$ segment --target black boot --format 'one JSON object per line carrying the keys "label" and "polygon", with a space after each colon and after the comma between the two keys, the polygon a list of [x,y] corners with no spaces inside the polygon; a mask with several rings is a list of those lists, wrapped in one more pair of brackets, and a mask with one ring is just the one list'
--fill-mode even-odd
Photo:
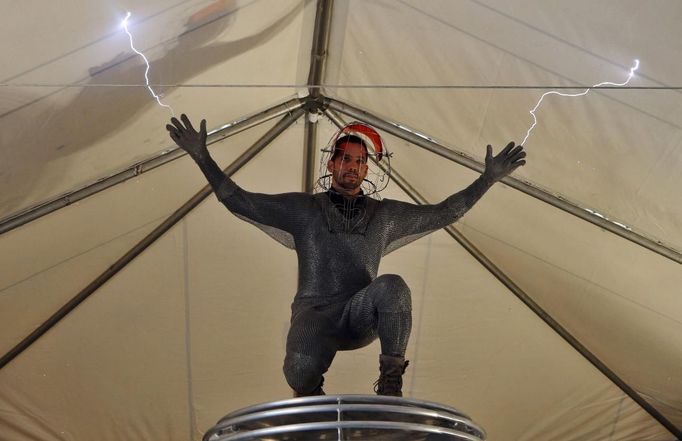
{"label": "black boot", "polygon": [[294,390],[294,398],[300,397],[325,395],[325,393],[322,387],[324,382],[324,377],[321,377],[321,380],[319,385],[312,391],[308,393],[298,393],[298,392]]}
{"label": "black boot", "polygon": [[409,363],[404,357],[383,355],[380,355],[380,376],[374,385],[374,389],[377,395],[385,395],[402,397],[402,377]]}

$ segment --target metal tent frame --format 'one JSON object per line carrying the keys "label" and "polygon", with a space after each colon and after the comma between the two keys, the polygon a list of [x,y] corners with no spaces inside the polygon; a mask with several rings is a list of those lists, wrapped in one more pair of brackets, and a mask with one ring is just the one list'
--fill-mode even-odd
{"label": "metal tent frame", "polygon": [[[432,137],[408,128],[404,124],[387,120],[347,103],[324,96],[323,84],[333,12],[334,0],[317,0],[317,6],[308,80],[309,93],[306,97],[289,99],[278,103],[262,111],[225,124],[209,133],[208,144],[215,144],[233,135],[282,116],[276,124],[224,170],[229,177],[246,164],[301,117],[305,117],[303,173],[302,191],[312,192],[314,181],[316,122],[320,116],[325,116],[340,128],[345,124],[339,114],[364,122],[449,160],[480,173],[484,171],[484,164],[459,151],[436,142]],[[676,437],[682,439],[682,430],[672,423],[592,353],[535,302],[451,224],[444,230],[538,316],[612,382]],[[107,281],[115,275],[211,194],[211,187],[206,185],[151,232],[19,343],[0,358],[0,370],[8,364],[66,316]],[[4,233],[99,192],[175,160],[186,154],[177,147],[172,147],[111,175],[0,220],[0,234]],[[678,263],[682,263],[682,253],[670,247],[620,225],[522,180],[508,176],[501,181],[509,186]],[[418,204],[429,203],[416,189],[393,168],[391,172],[392,178],[400,188]]]}

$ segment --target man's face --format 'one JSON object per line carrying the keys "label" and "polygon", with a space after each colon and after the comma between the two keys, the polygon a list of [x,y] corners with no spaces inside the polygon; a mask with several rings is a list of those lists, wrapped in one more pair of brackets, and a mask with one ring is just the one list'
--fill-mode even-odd
{"label": "man's face", "polygon": [[362,145],[357,143],[343,143],[339,147],[342,151],[338,153],[334,160],[329,160],[327,164],[327,169],[332,175],[332,186],[340,192],[353,195],[359,193],[361,184],[366,176],[368,169],[366,152]]}

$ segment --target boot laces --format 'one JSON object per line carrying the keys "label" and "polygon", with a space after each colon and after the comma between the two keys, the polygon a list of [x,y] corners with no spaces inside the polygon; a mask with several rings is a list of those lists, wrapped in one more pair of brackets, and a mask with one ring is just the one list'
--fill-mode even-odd
{"label": "boot laces", "polygon": [[397,371],[393,370],[388,372],[380,371],[379,379],[374,382],[374,392],[379,393],[389,391],[401,390],[402,386],[402,376],[405,372],[407,367],[408,367],[409,361],[405,360],[404,364],[401,370]]}

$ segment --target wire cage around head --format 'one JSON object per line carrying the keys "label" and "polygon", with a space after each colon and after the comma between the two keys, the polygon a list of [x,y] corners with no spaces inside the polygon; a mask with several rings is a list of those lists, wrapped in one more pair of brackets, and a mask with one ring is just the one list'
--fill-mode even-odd
{"label": "wire cage around head", "polygon": [[332,175],[328,169],[328,163],[333,160],[335,154],[341,151],[339,146],[343,146],[343,139],[355,140],[350,142],[357,142],[358,137],[367,151],[368,159],[367,163],[368,167],[367,174],[363,180],[361,187],[364,195],[380,199],[379,193],[385,189],[390,181],[391,161],[392,153],[388,149],[385,142],[381,136],[373,127],[357,121],[353,121],[335,132],[321,152],[317,180],[314,187],[314,192],[323,192],[332,189]]}

